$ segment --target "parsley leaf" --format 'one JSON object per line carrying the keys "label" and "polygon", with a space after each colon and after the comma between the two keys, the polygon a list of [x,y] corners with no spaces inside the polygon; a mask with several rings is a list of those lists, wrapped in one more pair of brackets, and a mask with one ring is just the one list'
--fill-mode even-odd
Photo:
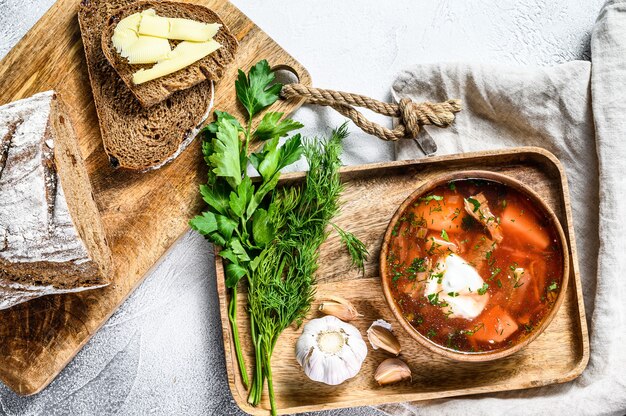
{"label": "parsley leaf", "polygon": [[237,257],[233,252],[232,250],[228,249],[224,249],[219,252],[219,256],[228,260],[232,263],[238,263],[238,261]]}
{"label": "parsley leaf", "polygon": [[266,195],[275,188],[277,184],[280,177],[280,171],[277,171],[272,177],[267,180],[266,181],[264,177],[264,181],[261,186],[253,196],[251,201],[249,202],[246,214],[248,218],[252,217],[254,212],[261,203]]}
{"label": "parsley leaf", "polygon": [[270,85],[275,78],[274,74],[271,70],[267,60],[262,60],[250,69],[248,77],[242,70],[238,70],[238,78],[235,82],[235,87],[238,99],[246,109],[251,118],[259,112],[276,101],[279,97],[280,92],[283,84],[277,83]]}
{"label": "parsley leaf", "polygon": [[253,219],[253,237],[255,242],[259,247],[263,247],[274,239],[275,230],[273,225],[268,220],[268,213],[265,209],[259,208],[254,212]]}
{"label": "parsley leaf", "polygon": [[445,241],[450,242],[449,237],[447,233],[443,228],[441,232],[441,236]]}
{"label": "parsley leaf", "polygon": [[281,169],[299,160],[304,151],[300,134],[296,134],[285,142],[283,146],[278,147],[278,137],[268,140],[265,144],[262,151],[258,153],[254,153],[250,155],[250,162],[257,170],[264,180],[269,180]]}
{"label": "parsley leaf", "polygon": [[556,291],[558,287],[557,283],[554,280],[548,288],[548,291]]}
{"label": "parsley leaf", "polygon": [[280,120],[284,113],[280,112],[266,112],[253,135],[257,139],[265,141],[277,137],[282,137],[287,136],[289,132],[302,128],[302,124],[296,121],[289,119]]}
{"label": "parsley leaf", "polygon": [[215,110],[216,121],[209,124],[202,129],[200,133],[202,133],[205,140],[210,140],[216,137],[217,130],[220,124],[223,120],[227,120],[231,122],[238,130],[241,132],[245,131],[237,119],[229,113],[217,110]]}
{"label": "parsley leaf", "polygon": [[239,281],[247,272],[246,268],[243,267],[238,264],[234,263],[230,263],[225,266],[226,274],[226,285],[228,288],[232,288],[236,287]]}
{"label": "parsley leaf", "polygon": [[301,134],[296,134],[285,142],[281,148],[281,155],[278,168],[279,170],[299,160],[304,151],[302,144]]}
{"label": "parsley leaf", "polygon": [[215,138],[212,142],[214,153],[208,158],[214,167],[213,171],[217,177],[224,177],[232,188],[236,188],[241,182],[242,175],[240,161],[240,147],[241,143],[238,136],[238,130],[229,120],[225,119],[219,125]]}
{"label": "parsley leaf", "polygon": [[229,205],[235,216],[241,218],[246,211],[246,209],[253,197],[254,189],[250,178],[246,176],[237,187],[237,192],[231,192],[230,196]]}
{"label": "parsley leaf", "polygon": [[238,222],[226,216],[222,215],[215,215],[217,223],[217,228],[221,236],[227,241],[231,239],[232,235],[238,224]]}
{"label": "parsley leaf", "polygon": [[250,258],[246,250],[242,245],[240,241],[236,239],[233,239],[230,244],[230,247],[232,251],[240,262],[249,262]]}
{"label": "parsley leaf", "polygon": [[278,147],[279,142],[279,138],[276,137],[266,142],[261,153],[254,154],[254,161],[251,157],[251,162],[255,167],[264,180],[271,178],[277,170],[281,152]]}
{"label": "parsley leaf", "polygon": [[226,214],[229,207],[229,200],[228,193],[223,185],[221,184],[214,184],[212,188],[204,184],[200,185],[200,192],[204,201],[212,208],[218,213],[222,214]]}
{"label": "parsley leaf", "polygon": [[210,234],[218,229],[217,221],[214,214],[210,212],[205,212],[201,215],[197,216],[190,221],[190,226],[201,234],[206,236]]}

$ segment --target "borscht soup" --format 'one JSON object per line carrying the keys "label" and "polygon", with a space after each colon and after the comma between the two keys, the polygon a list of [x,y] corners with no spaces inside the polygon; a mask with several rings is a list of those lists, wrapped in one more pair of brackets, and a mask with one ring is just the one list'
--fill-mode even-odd
{"label": "borscht soup", "polygon": [[420,334],[431,342],[447,350],[463,353],[483,353],[507,349],[527,339],[541,325],[555,305],[563,283],[564,261],[561,235],[549,212],[522,190],[494,180],[480,179],[459,179],[444,183],[415,198],[398,214],[388,233],[384,271],[387,287],[399,313]]}

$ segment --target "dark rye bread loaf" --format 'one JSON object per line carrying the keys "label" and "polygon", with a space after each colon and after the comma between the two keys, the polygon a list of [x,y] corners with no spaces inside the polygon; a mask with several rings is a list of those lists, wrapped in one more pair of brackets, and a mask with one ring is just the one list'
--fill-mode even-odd
{"label": "dark rye bread loaf", "polygon": [[[105,56],[134,95],[144,107],[149,107],[159,103],[170,97],[173,93],[187,89],[206,80],[218,81],[222,76],[225,67],[234,60],[234,55],[238,45],[237,41],[228,30],[217,14],[205,7],[199,5],[164,1],[139,1],[119,10],[108,19],[106,27],[102,30],[102,49]],[[129,15],[153,8],[158,16],[173,18],[184,18],[207,23],[218,23],[223,25],[213,38],[222,45],[218,50],[189,66],[172,74],[141,84],[135,85],[132,80],[133,73],[142,68],[150,68],[154,64],[138,65],[132,65],[116,51],[112,41],[113,32],[118,22]]]}
{"label": "dark rye bread loaf", "polygon": [[97,111],[104,147],[113,166],[142,171],[159,168],[172,160],[191,143],[203,121],[207,118],[212,104],[213,88],[211,81],[204,81],[186,90],[174,93],[164,101],[149,108],[143,108],[110,64],[103,53],[101,45],[101,34],[109,17],[118,10],[132,3],[128,0],[82,0],[78,15],[95,106]]}
{"label": "dark rye bread loaf", "polygon": [[100,215],[93,197],[91,186],[69,115],[57,95],[50,91],[0,107],[0,309],[43,295],[80,291],[108,284],[111,271],[111,256]]}

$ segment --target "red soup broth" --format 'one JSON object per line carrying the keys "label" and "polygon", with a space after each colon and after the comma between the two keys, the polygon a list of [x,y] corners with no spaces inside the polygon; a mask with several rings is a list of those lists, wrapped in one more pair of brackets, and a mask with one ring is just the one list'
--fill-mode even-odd
{"label": "red soup broth", "polygon": [[[507,348],[527,338],[551,311],[561,285],[563,269],[563,255],[558,232],[546,212],[521,191],[492,180],[462,179],[438,186],[409,205],[393,228],[387,258],[387,270],[392,296],[406,320],[419,332],[436,344],[455,351],[479,353]],[[472,267],[482,279],[482,284],[478,287],[475,273],[456,273],[458,286],[472,275],[474,284],[473,290],[468,285],[458,292],[445,292],[445,282],[450,281],[446,276],[450,268],[443,274],[439,263],[452,264],[449,255],[457,256],[456,260]],[[459,298],[466,304],[477,305],[471,313],[464,315],[454,310]]]}

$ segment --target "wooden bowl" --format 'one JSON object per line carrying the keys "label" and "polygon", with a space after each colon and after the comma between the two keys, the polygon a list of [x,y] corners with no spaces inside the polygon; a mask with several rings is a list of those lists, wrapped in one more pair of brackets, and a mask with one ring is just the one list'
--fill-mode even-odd
{"label": "wooden bowl", "polygon": [[[569,277],[569,251],[564,232],[556,215],[537,193],[517,180],[505,175],[488,171],[473,170],[469,171],[460,171],[438,176],[423,183],[401,204],[390,221],[385,234],[380,256],[380,274],[382,281],[384,295],[389,306],[399,323],[410,336],[427,349],[435,353],[453,360],[468,362],[481,362],[499,359],[514,354],[525,347],[539,336],[550,324],[561,305],[566,293]],[[563,274],[559,292],[554,304],[539,326],[534,329],[532,333],[519,342],[507,348],[485,352],[461,352],[450,349],[435,343],[416,330],[404,317],[398,307],[391,293],[387,267],[387,257],[393,229],[408,207],[421,197],[440,185],[456,180],[463,179],[483,179],[495,181],[517,190],[528,196],[533,203],[548,215],[548,219],[554,227],[561,242],[563,262]]]}

